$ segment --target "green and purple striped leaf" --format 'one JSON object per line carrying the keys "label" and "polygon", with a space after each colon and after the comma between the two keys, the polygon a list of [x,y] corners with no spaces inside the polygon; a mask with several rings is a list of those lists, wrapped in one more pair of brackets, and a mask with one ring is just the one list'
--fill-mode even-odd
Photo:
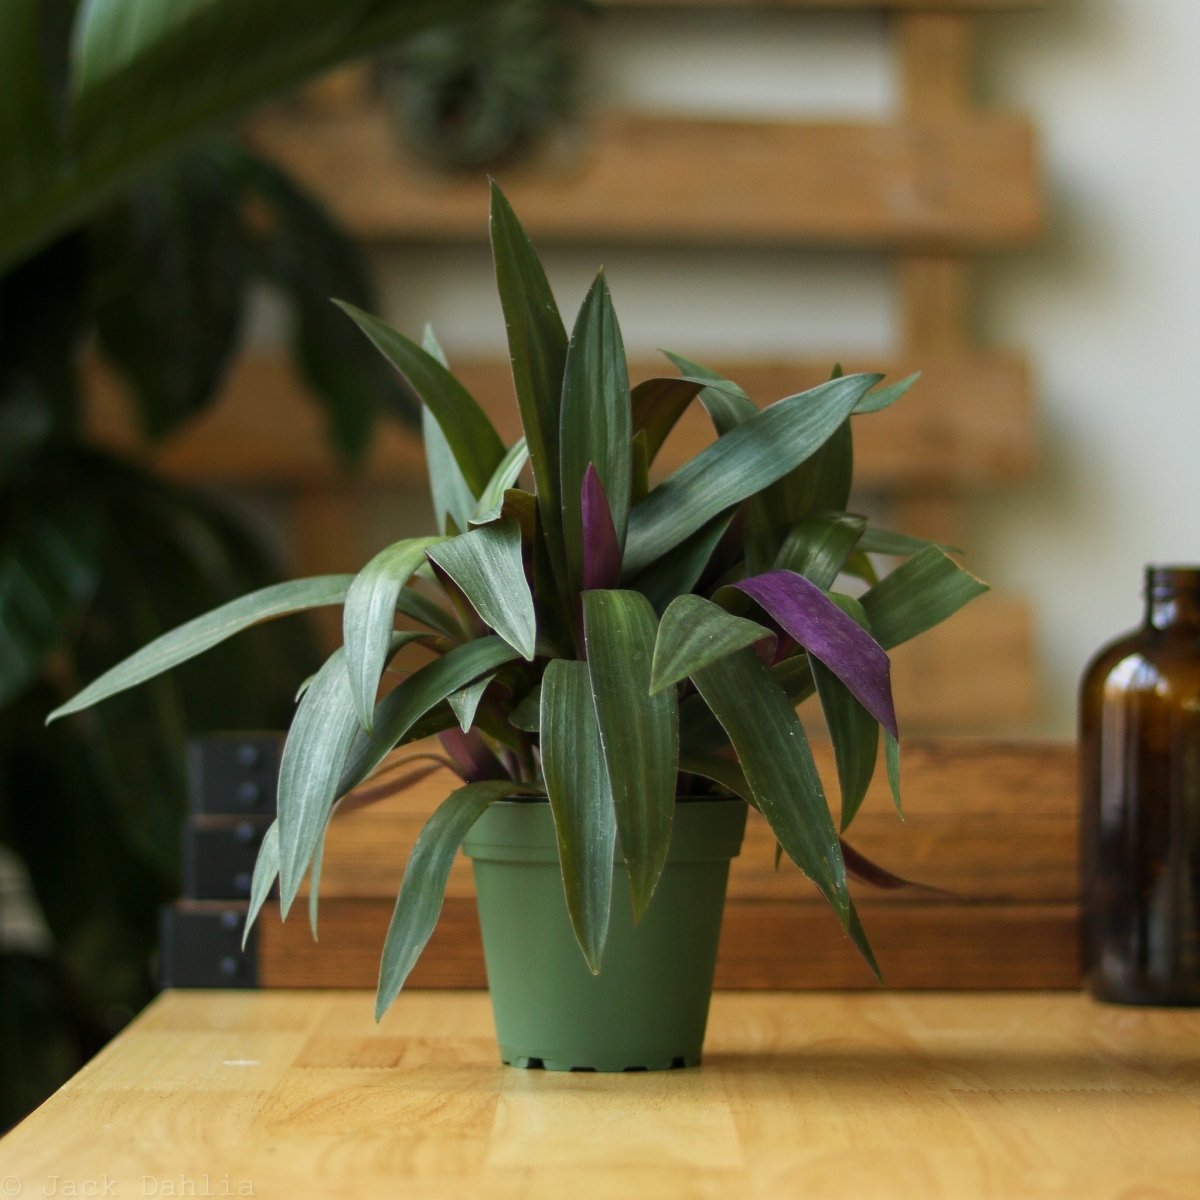
{"label": "green and purple striped leaf", "polygon": [[417,570],[424,564],[427,551],[445,539],[434,537],[405,539],[392,544],[374,556],[358,573],[348,591],[343,612],[343,639],[346,657],[346,669],[358,718],[364,729],[370,732],[377,691],[386,661],[400,595]]}
{"label": "green and purple striped leaf", "polygon": [[890,678],[890,662],[885,651],[876,640],[845,613],[817,586],[802,576],[790,571],[771,571],[731,585],[751,597],[765,609],[793,639],[814,658],[825,664],[886,730],[897,737],[897,725]]}
{"label": "green and purple striped leaf", "polygon": [[378,319],[346,302],[335,301],[411,386],[431,412],[450,447],[467,486],[476,497],[483,492],[496,469],[505,456],[505,449],[490,420],[474,398],[435,356]]}
{"label": "green and purple striped leaf", "polygon": [[589,467],[598,473],[609,504],[618,545],[623,544],[629,514],[632,474],[630,393],[622,338],[604,273],[599,272],[581,307],[568,348],[564,372],[559,433],[562,519],[567,562],[573,587],[582,585],[584,538],[581,502],[584,479]]}
{"label": "green and purple striped leaf", "polygon": [[339,604],[345,599],[353,581],[351,575],[329,575],[271,585],[225,604],[162,635],[100,676],[69,701],[47,716],[47,723],[80,710],[156,676],[196,656],[239,632],[263,621],[317,607]]}
{"label": "green and purple striped leaf", "polygon": [[717,439],[652,491],[631,510],[623,567],[624,577],[631,578],[719,514],[752,497],[804,461],[824,444],[879,376],[861,374],[831,381],[804,393],[788,397],[756,413]]}
{"label": "green and purple striped leaf", "polygon": [[592,974],[599,974],[609,922],[617,831],[617,823],[587,663],[557,659],[547,665],[541,688],[540,718],[543,773],[555,824],[566,902],[574,933]]}
{"label": "green and purple striped leaf", "polygon": [[427,554],[460,588],[482,620],[530,662],[534,657],[537,632],[536,614],[532,595],[524,569],[521,531],[516,519],[504,518],[430,547]]}
{"label": "green and purple striped leaf", "polygon": [[658,622],[648,601],[638,592],[610,590],[585,592],[583,597],[584,635],[591,686],[624,858],[628,865],[635,923],[645,912],[666,861],[674,810],[679,738],[677,701],[672,688],[652,695],[649,683]]}

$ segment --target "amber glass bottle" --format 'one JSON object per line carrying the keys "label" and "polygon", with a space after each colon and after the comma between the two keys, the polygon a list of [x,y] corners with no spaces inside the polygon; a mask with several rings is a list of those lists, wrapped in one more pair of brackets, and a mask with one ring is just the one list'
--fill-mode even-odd
{"label": "amber glass bottle", "polygon": [[1083,950],[1086,986],[1100,1000],[1147,1004],[1200,1004],[1200,567],[1148,567],[1146,573],[1146,617],[1142,628],[1100,650],[1085,674],[1080,696],[1081,836],[1084,923]]}

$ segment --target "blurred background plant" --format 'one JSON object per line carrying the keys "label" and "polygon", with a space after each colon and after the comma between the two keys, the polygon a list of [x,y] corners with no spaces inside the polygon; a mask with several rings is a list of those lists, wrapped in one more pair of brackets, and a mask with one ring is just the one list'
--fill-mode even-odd
{"label": "blurred background plant", "polygon": [[[422,34],[404,68],[424,80],[406,103],[417,143],[472,162],[513,149],[540,128],[528,54],[511,71],[463,48],[495,46],[471,30],[494,29],[513,46],[547,21],[545,0],[508,17],[486,0],[192,0],[152,5],[133,0],[6,0],[0,8],[0,76],[7,82],[0,117],[0,1130],[21,1117],[112,1035],[152,994],[157,905],[176,893],[185,738],[207,729],[280,728],[291,718],[291,682],[319,660],[303,626],[263,627],[159,685],[47,730],[43,717],[66,694],[164,629],[277,577],[277,565],[243,518],[210,495],[169,482],[90,440],[85,406],[89,359],[102,357],[125,383],[147,446],[172,434],[211,404],[243,335],[247,305],[264,286],[285,301],[293,359],[326,418],[330,444],[350,468],[362,457],[381,413],[413,422],[420,414],[410,395],[327,298],[337,295],[369,309],[376,301],[356,249],[321,209],[283,173],[213,130],[222,120],[345,59]],[[563,60],[548,40],[540,77],[560,96]],[[520,99],[495,129],[496,96],[505,91]]]}

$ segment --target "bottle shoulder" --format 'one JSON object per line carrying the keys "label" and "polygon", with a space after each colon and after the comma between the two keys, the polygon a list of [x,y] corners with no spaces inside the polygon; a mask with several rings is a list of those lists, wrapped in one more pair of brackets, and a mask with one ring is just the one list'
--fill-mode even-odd
{"label": "bottle shoulder", "polygon": [[1124,634],[1101,648],[1086,667],[1082,683],[1084,693],[1113,685],[1123,690],[1163,692],[1165,684],[1168,691],[1200,692],[1200,639],[1177,631],[1143,627]]}

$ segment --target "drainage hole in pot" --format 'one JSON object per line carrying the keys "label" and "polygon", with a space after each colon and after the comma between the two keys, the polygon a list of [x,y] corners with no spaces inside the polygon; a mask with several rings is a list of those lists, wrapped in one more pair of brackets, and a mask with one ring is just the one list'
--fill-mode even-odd
{"label": "drainage hole in pot", "polygon": [[623,1068],[623,1073],[647,1072],[648,1068],[645,1066],[630,1066]]}
{"label": "drainage hole in pot", "polygon": [[569,1072],[576,1073],[595,1073],[597,1068],[589,1066],[572,1066]]}
{"label": "drainage hole in pot", "polygon": [[687,1064],[683,1056],[675,1056],[671,1062],[671,1069],[682,1069],[686,1068]]}

